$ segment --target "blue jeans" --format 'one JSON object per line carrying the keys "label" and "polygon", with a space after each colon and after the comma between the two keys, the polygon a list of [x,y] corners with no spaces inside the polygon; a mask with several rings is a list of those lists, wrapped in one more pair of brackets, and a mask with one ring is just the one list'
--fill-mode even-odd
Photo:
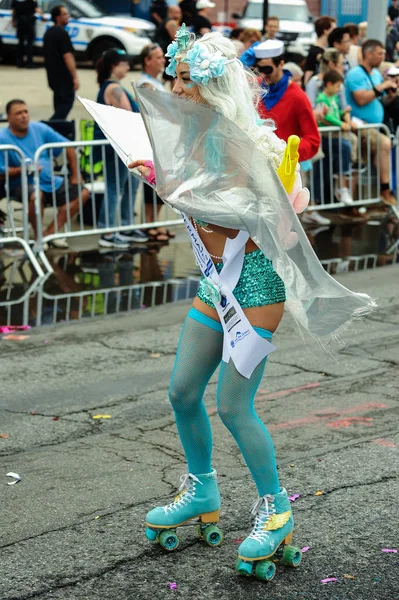
{"label": "blue jeans", "polygon": [[[334,174],[339,174],[340,161],[341,161],[342,171],[344,175],[349,173],[351,168],[351,145],[349,141],[343,138],[332,138],[329,142],[328,136],[322,136],[322,148],[325,158],[315,163],[313,168],[314,184],[312,191],[312,196],[319,205],[323,199],[325,203],[331,203],[331,179]],[[330,155],[330,142],[331,141],[332,158]]]}
{"label": "blue jeans", "polygon": [[[133,177],[129,177],[129,171],[117,156],[111,146],[107,146],[105,152],[104,176],[106,177],[106,192],[101,206],[98,224],[98,228],[113,227],[116,225],[116,212],[119,197],[121,197],[119,218],[117,220],[117,225],[125,226],[134,224],[134,207],[139,181]],[[130,203],[129,192],[129,183],[131,184],[132,198],[132,203]]]}

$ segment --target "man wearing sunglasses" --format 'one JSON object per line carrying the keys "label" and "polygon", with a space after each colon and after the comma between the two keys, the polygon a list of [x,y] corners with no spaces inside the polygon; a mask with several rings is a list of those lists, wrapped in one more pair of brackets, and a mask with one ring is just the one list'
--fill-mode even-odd
{"label": "man wearing sunglasses", "polygon": [[298,135],[301,140],[299,148],[300,161],[307,161],[317,154],[320,144],[320,137],[310,102],[303,90],[291,80],[291,73],[284,69],[284,43],[278,40],[267,40],[253,47],[255,62],[255,69],[259,73],[265,93],[258,107],[259,116],[264,119],[272,119],[276,126],[276,135],[287,142],[289,135]]}

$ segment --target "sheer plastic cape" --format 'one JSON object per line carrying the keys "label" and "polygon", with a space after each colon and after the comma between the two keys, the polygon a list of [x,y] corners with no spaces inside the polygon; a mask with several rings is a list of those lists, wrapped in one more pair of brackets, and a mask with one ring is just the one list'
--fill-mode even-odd
{"label": "sheer plastic cape", "polygon": [[336,281],[324,270],[312,248],[288,197],[276,173],[275,159],[267,155],[267,145],[254,142],[246,133],[231,121],[203,105],[168,94],[142,88],[136,90],[142,116],[148,132],[153,150],[158,195],[171,207],[208,223],[249,232],[251,238],[272,262],[274,268],[284,282],[287,296],[286,307],[297,322],[322,342],[337,337],[341,329],[349,325],[351,321],[365,317],[377,305],[368,295],[352,292]]}

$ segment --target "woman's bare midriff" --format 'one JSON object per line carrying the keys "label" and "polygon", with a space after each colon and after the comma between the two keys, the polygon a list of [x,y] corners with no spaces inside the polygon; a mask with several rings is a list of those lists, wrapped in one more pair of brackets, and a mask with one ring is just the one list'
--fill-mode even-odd
{"label": "woman's bare midriff", "polygon": [[[270,331],[275,332],[282,318],[284,310],[284,302],[273,304],[258,307],[245,308],[243,311],[247,317],[252,326],[259,327]],[[210,233],[205,232],[198,226],[198,233],[211,256],[212,255],[221,258],[227,237],[216,232]],[[202,313],[219,322],[219,317],[217,311],[196,297],[193,302],[193,307]],[[258,247],[250,238],[245,247],[245,254],[258,250]],[[212,258],[215,263],[221,262],[220,258]],[[213,229],[211,224],[208,229]]]}

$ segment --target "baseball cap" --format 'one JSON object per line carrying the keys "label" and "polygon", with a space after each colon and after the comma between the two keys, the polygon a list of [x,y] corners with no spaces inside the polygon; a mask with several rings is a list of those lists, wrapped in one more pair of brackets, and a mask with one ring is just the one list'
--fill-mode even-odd
{"label": "baseball cap", "polygon": [[398,76],[399,74],[399,68],[394,66],[391,66],[386,73],[386,75],[391,76]]}
{"label": "baseball cap", "polygon": [[118,48],[111,48],[104,51],[102,55],[103,60],[112,64],[117,64],[120,62],[130,62],[133,58],[131,55],[127,54],[125,50]]}
{"label": "baseball cap", "polygon": [[217,5],[209,0],[198,0],[196,3],[196,9],[199,10],[206,8],[213,8]]}

